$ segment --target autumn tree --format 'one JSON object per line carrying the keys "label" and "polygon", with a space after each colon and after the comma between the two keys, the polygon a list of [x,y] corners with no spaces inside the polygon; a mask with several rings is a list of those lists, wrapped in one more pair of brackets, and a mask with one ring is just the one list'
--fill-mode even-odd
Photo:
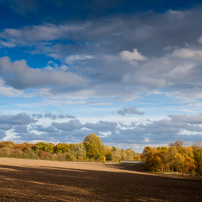
{"label": "autumn tree", "polygon": [[65,153],[69,151],[70,149],[70,145],[69,145],[65,143],[59,143],[55,146],[54,151],[54,152],[58,154],[59,153]]}
{"label": "autumn tree", "polygon": [[185,146],[186,146],[186,143],[182,140],[178,140],[173,143],[169,143],[171,144],[168,146],[172,146],[177,147],[175,148],[182,146],[180,147]]}
{"label": "autumn tree", "polygon": [[34,149],[36,152],[40,150],[47,152],[51,154],[54,152],[55,147],[56,146],[52,143],[38,142],[34,147]]}
{"label": "autumn tree", "polygon": [[146,146],[143,151],[142,156],[142,160],[144,160],[145,161],[147,157],[147,155],[151,152],[152,148],[150,146]]}
{"label": "autumn tree", "polygon": [[140,156],[136,154],[133,159],[135,160],[133,161],[140,161]]}
{"label": "autumn tree", "polygon": [[170,166],[169,157],[169,150],[167,146],[161,146],[163,147],[159,147],[157,148],[158,152],[158,155],[160,158],[164,168],[165,168],[166,171],[168,171]]}
{"label": "autumn tree", "polygon": [[198,142],[195,142],[193,146],[192,145],[194,157],[196,168],[196,172],[197,172],[202,175],[202,144]]}
{"label": "autumn tree", "polygon": [[188,146],[187,149],[187,156],[193,159],[194,159],[194,155],[192,146]]}
{"label": "autumn tree", "polygon": [[177,153],[177,150],[175,146],[170,146],[168,152],[168,162],[173,173],[173,166],[175,161],[175,157]]}
{"label": "autumn tree", "polygon": [[183,156],[179,153],[178,153],[175,155],[174,166],[177,170],[178,171],[183,171],[184,164],[184,160],[185,160]]}
{"label": "autumn tree", "polygon": [[146,161],[145,166],[146,170],[158,172],[158,171],[162,171],[163,169],[163,165],[161,161],[161,158],[159,157],[159,153],[157,149],[156,148],[153,148],[149,149],[149,151],[146,156]]}
{"label": "autumn tree", "polygon": [[105,152],[106,150],[105,155],[107,161],[112,161],[112,152],[113,148],[109,146],[105,146]]}
{"label": "autumn tree", "polygon": [[112,161],[120,162],[120,161],[124,160],[124,159],[126,156],[126,152],[123,150],[121,150],[116,147],[111,147],[113,148],[112,151]]}
{"label": "autumn tree", "polygon": [[80,143],[76,144],[72,144],[68,145],[70,146],[70,151],[68,152],[70,155],[74,155],[75,156],[77,160],[82,160],[86,158],[86,150],[83,143]]}
{"label": "autumn tree", "polygon": [[185,159],[184,164],[184,168],[186,173],[191,172],[192,174],[195,170],[194,158],[193,160],[191,157],[187,156]]}
{"label": "autumn tree", "polygon": [[86,149],[86,156],[89,158],[94,158],[95,160],[99,158],[104,155],[105,152],[105,148],[103,144],[102,143],[101,139],[95,134],[91,134],[87,136],[86,136],[83,142],[84,146]]}
{"label": "autumn tree", "polygon": [[134,156],[135,156],[136,152],[129,148],[126,150],[127,158],[127,160],[133,160]]}
{"label": "autumn tree", "polygon": [[[109,146],[105,146],[106,151],[105,153],[106,159],[107,161],[120,162],[122,159],[123,161],[122,154],[122,150],[118,149],[119,148]],[[126,152],[124,151],[125,152],[124,154],[126,157]]]}
{"label": "autumn tree", "polygon": [[6,147],[12,149],[14,147],[15,143],[11,141],[2,141],[0,144],[0,148],[2,148]]}

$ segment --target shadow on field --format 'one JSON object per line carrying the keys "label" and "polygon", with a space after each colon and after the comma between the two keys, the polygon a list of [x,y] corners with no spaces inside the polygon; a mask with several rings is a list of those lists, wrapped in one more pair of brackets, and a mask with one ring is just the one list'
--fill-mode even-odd
{"label": "shadow on field", "polygon": [[[51,167],[47,168],[39,168],[11,166],[0,166],[0,201],[17,201],[21,202],[36,201],[46,201],[50,202],[55,201],[123,201],[177,201],[189,202],[192,201],[201,201],[202,191],[201,181],[192,179],[182,179],[143,175],[136,173],[110,172],[103,171],[81,170],[65,168],[55,168]],[[107,165],[111,167],[116,165]]]}
{"label": "shadow on field", "polygon": [[118,163],[112,164],[114,163],[109,164],[107,163],[103,165],[107,166],[106,167],[119,169],[124,170],[133,171],[144,172],[145,170],[145,169],[144,165],[138,164]]}

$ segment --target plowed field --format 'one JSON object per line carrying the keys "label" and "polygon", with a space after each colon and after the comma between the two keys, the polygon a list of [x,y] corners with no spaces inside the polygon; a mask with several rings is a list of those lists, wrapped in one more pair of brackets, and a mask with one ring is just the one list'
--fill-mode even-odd
{"label": "plowed field", "polygon": [[35,160],[30,160],[6,158],[0,158],[0,202],[7,201],[29,202],[42,201],[52,202],[53,201],[100,201],[104,202],[111,201],[163,201],[176,201],[189,202],[202,201],[202,180],[193,178],[187,178],[164,175],[151,174],[141,171],[141,166],[133,166],[116,164],[100,163],[78,162],[63,162]]}

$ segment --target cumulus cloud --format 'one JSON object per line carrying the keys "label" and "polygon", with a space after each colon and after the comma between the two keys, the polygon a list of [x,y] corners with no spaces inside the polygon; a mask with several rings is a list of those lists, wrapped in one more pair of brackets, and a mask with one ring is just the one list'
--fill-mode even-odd
{"label": "cumulus cloud", "polygon": [[191,59],[200,60],[202,59],[202,51],[200,50],[196,50],[181,48],[183,49],[176,49],[173,53],[173,55],[179,57],[187,59]]}
{"label": "cumulus cloud", "polygon": [[117,123],[104,121],[100,121],[97,123],[87,123],[86,122],[85,127],[92,130],[100,131],[104,132],[102,131],[108,131],[112,130],[112,131],[116,129],[117,125]]}
{"label": "cumulus cloud", "polygon": [[13,125],[12,124],[2,123],[0,125],[0,129],[3,130],[8,130],[12,129]]}
{"label": "cumulus cloud", "polygon": [[41,87],[51,85],[60,85],[73,86],[86,85],[86,81],[80,76],[76,74],[69,72],[58,71],[56,70],[49,71],[45,69],[36,69],[30,68],[27,64],[25,60],[17,61],[16,61],[12,63],[8,57],[3,57],[1,58],[0,59],[0,74],[3,76],[6,83],[18,89],[23,89],[31,87]]}
{"label": "cumulus cloud", "polygon": [[[29,116],[25,114],[9,115],[2,115],[0,118],[1,123],[0,126],[0,137],[4,137],[6,131],[12,129],[15,134],[13,138],[14,140],[29,141],[37,141],[56,142],[60,141],[75,142],[83,141],[84,137],[91,133],[94,133],[100,136],[104,144],[114,145],[112,146],[122,145],[139,144],[142,149],[148,144],[154,144],[163,145],[168,144],[176,140],[182,139],[189,144],[191,144],[195,141],[202,141],[202,126],[201,128],[202,113],[194,115],[181,114],[177,115],[171,114],[166,118],[142,123],[138,121],[127,124],[121,124],[116,122],[104,121],[100,121],[93,123],[90,122],[83,124],[78,119],[65,122],[56,122],[57,120],[51,123],[44,125],[34,120]],[[125,111],[126,115],[128,110]]]}
{"label": "cumulus cloud", "polygon": [[153,78],[147,75],[141,75],[135,74],[137,75],[131,74],[125,74],[122,79],[123,84],[137,86],[141,86],[146,88],[147,89],[153,89],[151,88],[156,89],[161,88],[165,86],[166,86],[166,79],[164,78]]}
{"label": "cumulus cloud", "polygon": [[1,115],[0,118],[0,130],[5,131],[5,132],[10,130],[13,129],[17,131],[17,133],[21,133],[23,131],[19,129],[21,129],[25,130],[26,127],[26,132],[28,133],[27,129],[27,125],[36,123],[37,121],[35,119],[31,118],[31,116],[25,113],[18,113],[20,114],[12,115]]}
{"label": "cumulus cloud", "polygon": [[195,115],[188,115],[184,114],[180,115],[169,115],[170,118],[174,121],[179,122],[179,121],[184,123],[193,124],[202,124],[202,113]]}
{"label": "cumulus cloud", "polygon": [[22,133],[29,133],[28,130],[27,125],[18,125],[14,127],[14,132],[17,133],[21,134]]}
{"label": "cumulus cloud", "polygon": [[[201,59],[202,54],[201,47],[198,43],[201,38],[202,28],[197,25],[200,24],[201,8],[184,11],[169,10],[164,13],[153,13],[148,18],[148,13],[134,14],[122,16],[113,16],[102,19],[91,19],[87,21],[72,21],[57,25],[51,23],[32,26],[27,26],[17,29],[6,29],[0,33],[1,42],[4,42],[4,46],[11,48],[15,46],[32,46],[31,54],[44,54],[59,59],[62,64],[68,63],[68,68],[64,66],[63,70],[55,67],[39,69],[35,67],[35,69],[29,67],[25,61],[20,61],[12,62],[2,58],[0,68],[2,78],[7,88],[11,86],[16,89],[41,88],[33,95],[38,95],[44,97],[49,97],[75,99],[81,99],[76,101],[86,103],[83,99],[92,98],[101,98],[125,100],[134,100],[141,94],[147,94],[157,90],[178,99],[200,99],[202,82],[200,77],[201,73]],[[167,48],[168,52],[162,51],[166,47],[172,47]],[[6,92],[6,88],[2,91]]]}
{"label": "cumulus cloud", "polygon": [[166,77],[169,77],[173,79],[173,78],[178,79],[179,79],[179,75],[181,75],[183,77],[190,73],[191,71],[194,67],[194,65],[192,64],[186,64],[184,65],[177,65],[172,69],[171,70],[167,75]]}
{"label": "cumulus cloud", "polygon": [[77,117],[70,115],[59,115],[58,118],[63,119],[68,118],[75,119]]}
{"label": "cumulus cloud", "polygon": [[59,130],[68,131],[72,131],[77,129],[81,129],[82,126],[79,120],[69,120],[71,121],[64,123],[60,123],[54,122],[53,121],[52,126],[58,129]]}
{"label": "cumulus cloud", "polygon": [[24,92],[22,90],[18,90],[16,89],[5,85],[5,83],[1,78],[0,80],[0,94],[1,96],[14,97],[23,95]]}
{"label": "cumulus cloud", "polygon": [[29,129],[31,130],[35,130],[39,132],[44,132],[48,134],[49,135],[51,135],[53,132],[54,134],[58,132],[58,131],[55,127],[51,126],[46,127],[41,125],[34,125]]}
{"label": "cumulus cloud", "polygon": [[144,112],[138,111],[136,107],[123,107],[123,109],[122,110],[118,110],[117,113],[123,116],[128,115],[126,114],[131,114],[144,115]]}
{"label": "cumulus cloud", "polygon": [[29,115],[25,113],[20,113],[16,115],[1,115],[0,118],[0,123],[15,125],[26,125],[31,123],[35,123],[37,121],[29,116],[31,115]]}
{"label": "cumulus cloud", "polygon": [[128,61],[132,63],[136,61],[143,61],[147,59],[145,56],[144,56],[139,52],[138,51],[135,47],[132,52],[125,50],[120,53],[121,58],[124,60]]}

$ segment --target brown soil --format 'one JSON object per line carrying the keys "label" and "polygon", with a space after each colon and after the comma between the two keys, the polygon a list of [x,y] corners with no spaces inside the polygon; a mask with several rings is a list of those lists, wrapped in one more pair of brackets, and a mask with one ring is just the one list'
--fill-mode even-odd
{"label": "brown soil", "polygon": [[25,202],[46,201],[50,202],[55,201],[99,201],[103,202],[112,201],[118,201],[122,202],[133,201],[151,201],[155,202],[166,201],[173,201],[191,202],[202,201],[202,180],[193,178],[185,178],[167,175],[157,175],[141,171],[142,166],[136,166],[116,164],[102,163],[76,162],[60,162],[36,160],[31,160],[4,158],[0,158],[0,201]]}

